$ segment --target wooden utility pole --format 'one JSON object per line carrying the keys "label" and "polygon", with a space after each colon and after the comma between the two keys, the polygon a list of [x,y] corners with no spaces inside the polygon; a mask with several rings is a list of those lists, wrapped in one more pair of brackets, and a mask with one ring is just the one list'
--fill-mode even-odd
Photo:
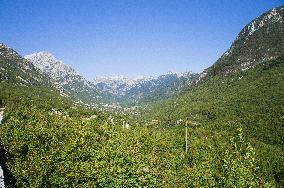
{"label": "wooden utility pole", "polygon": [[188,126],[190,126],[192,128],[196,128],[197,125],[201,125],[197,122],[195,122],[188,120],[186,120],[185,129],[185,135],[186,149],[186,154],[188,150]]}
{"label": "wooden utility pole", "polygon": [[185,131],[185,135],[186,147],[186,154],[188,150],[188,121],[186,121]]}

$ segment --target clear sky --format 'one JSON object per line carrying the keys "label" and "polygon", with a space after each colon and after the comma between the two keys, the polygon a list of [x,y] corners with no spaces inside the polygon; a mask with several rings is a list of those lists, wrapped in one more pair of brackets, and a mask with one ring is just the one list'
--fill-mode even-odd
{"label": "clear sky", "polygon": [[240,30],[253,19],[270,9],[284,4],[284,0],[0,0],[0,41],[13,48],[21,54],[25,55],[44,50],[52,53],[57,57],[73,67],[89,79],[99,76],[106,76],[125,75],[131,77],[143,75],[154,76],[171,71],[184,71],[191,70],[195,72],[199,72],[211,65],[228,49]]}

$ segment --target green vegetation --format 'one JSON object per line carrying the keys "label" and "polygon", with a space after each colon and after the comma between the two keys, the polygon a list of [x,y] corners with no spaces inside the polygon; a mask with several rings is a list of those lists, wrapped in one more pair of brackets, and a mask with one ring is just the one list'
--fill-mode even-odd
{"label": "green vegetation", "polygon": [[[277,8],[278,14],[269,12],[254,20],[251,24],[262,25],[256,30],[248,25],[243,29],[228,52],[223,55],[213,66],[206,70],[207,76],[190,88],[178,95],[174,95],[174,87],[165,87],[146,97],[144,101],[148,106],[139,115],[129,116],[109,114],[78,106],[68,97],[62,97],[56,89],[51,86],[49,77],[36,69],[14,51],[0,43],[0,107],[5,107],[4,118],[0,128],[0,154],[5,154],[6,167],[13,176],[13,181],[8,187],[14,184],[18,187],[284,187],[284,73],[283,36],[283,6]],[[185,134],[185,125],[188,125],[188,146],[186,149]],[[81,91],[83,84],[76,83],[74,87]],[[176,96],[168,100],[160,101],[164,96]],[[78,96],[87,100],[90,94]],[[0,165],[5,161],[1,156]]]}
{"label": "green vegetation", "polygon": [[[210,80],[186,92],[182,95],[176,98],[170,100],[165,103],[155,105],[152,110],[147,116],[155,119],[159,119],[162,127],[167,127],[171,129],[177,119],[190,119],[198,122],[199,124],[194,130],[194,134],[199,135],[201,140],[206,139],[216,140],[226,143],[228,139],[228,135],[231,135],[238,128],[242,128],[245,136],[256,150],[257,159],[260,168],[259,172],[264,176],[277,181],[283,185],[284,181],[284,162],[283,141],[284,129],[283,125],[284,110],[283,106],[284,102],[284,58],[278,58],[277,60],[266,62],[249,71],[241,72],[231,77],[214,77]],[[218,134],[219,138],[213,138]]]}
{"label": "green vegetation", "polygon": [[50,80],[45,74],[43,74],[32,65],[26,60],[20,56],[12,49],[7,47],[3,44],[0,43],[0,83],[5,81],[5,83],[16,84],[24,86],[40,86],[51,87]]}
{"label": "green vegetation", "polygon": [[[1,83],[1,104],[6,106],[3,123],[0,128],[1,141],[5,146],[7,152],[9,169],[15,177],[18,187],[160,187],[273,187],[283,185],[283,118],[283,71],[283,59],[269,62],[254,69],[226,79],[216,78],[186,92],[181,96],[155,108],[153,113],[126,120],[131,124],[129,129],[122,127],[123,117],[112,116],[75,106],[71,102],[55,93],[43,88],[20,87]],[[189,144],[188,153],[185,153],[184,128],[184,123],[177,125],[175,121],[181,118],[195,121],[199,124],[189,127]],[[151,122],[154,118],[159,121]]]}

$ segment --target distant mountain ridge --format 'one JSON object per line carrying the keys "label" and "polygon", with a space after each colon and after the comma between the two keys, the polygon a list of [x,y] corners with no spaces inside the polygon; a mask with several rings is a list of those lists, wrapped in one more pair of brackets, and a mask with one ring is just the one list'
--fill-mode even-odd
{"label": "distant mountain ridge", "polygon": [[0,54],[4,63],[1,64],[0,71],[1,80],[12,80],[23,85],[46,85],[56,87],[62,95],[72,97],[78,103],[97,108],[107,104],[114,105],[124,104],[133,105],[163,100],[177,95],[188,88],[194,83],[216,76],[226,76],[235,74],[241,71],[245,71],[263,62],[277,58],[284,54],[284,6],[275,8],[260,16],[243,28],[229,49],[212,66],[205,70],[199,75],[191,72],[177,73],[169,73],[155,78],[151,77],[142,77],[135,79],[129,79],[123,76],[112,78],[96,78],[93,82],[86,79],[72,68],[63,62],[55,58],[51,53],[44,51],[22,57],[13,50],[2,44],[0,46]]}
{"label": "distant mountain ridge", "polygon": [[68,65],[63,63],[63,61],[56,59],[51,53],[44,51],[25,56],[24,57],[36,67],[51,78],[51,81],[60,92],[68,96],[72,97],[79,103],[90,106],[98,108],[101,102],[105,102],[106,100],[99,91],[97,91],[93,83],[87,80],[77,72],[73,68]]}
{"label": "distant mountain ridge", "polygon": [[95,79],[94,82],[97,89],[107,93],[116,99],[116,101],[123,102],[128,101],[126,102],[133,103],[148,102],[166,99],[174,96],[178,94],[185,89],[191,85],[196,78],[197,78],[198,74],[190,72],[176,73],[168,72],[167,74],[156,77],[139,77],[132,79],[123,76],[113,77],[100,77]]}
{"label": "distant mountain ridge", "polygon": [[133,104],[138,104],[146,102],[150,102],[167,99],[178,94],[184,89],[190,86],[193,81],[197,78],[197,74],[191,72],[179,73],[168,73],[155,78],[151,77],[139,77],[135,79],[129,79],[123,76],[113,77],[98,77],[93,82],[89,81],[64,62],[55,58],[52,54],[46,51],[42,51],[34,54],[24,56],[27,61],[31,63],[35,67],[50,77],[52,84],[64,95],[74,98],[78,103],[97,108],[104,106],[104,108],[114,108],[121,109],[120,104],[128,105]]}
{"label": "distant mountain ridge", "polygon": [[[12,49],[0,44],[0,106],[5,105],[4,119],[0,127],[1,147],[6,151],[0,153],[7,158],[7,167],[14,179],[10,181],[20,187],[106,187],[112,186],[135,187],[233,187],[284,187],[284,79],[283,6],[272,10],[255,19],[242,30],[229,50],[223,54],[217,62],[199,75],[189,72],[180,74],[171,73],[154,78],[143,77],[132,81],[124,77],[108,78],[99,78],[92,82],[87,80],[72,68],[47,52],[33,54],[25,59]],[[69,100],[48,90],[55,87],[63,94],[67,95],[80,103],[98,108],[98,105],[114,108],[123,102],[129,102],[136,111],[136,104],[147,104],[145,110],[134,116],[121,114],[101,113],[85,108],[80,108]],[[108,98],[115,102],[105,103]],[[15,87],[10,92],[10,84]],[[195,82],[199,83],[191,87]],[[38,87],[48,87],[43,89]]]}
{"label": "distant mountain ridge", "polygon": [[129,77],[123,76],[111,76],[109,77],[96,77],[93,82],[96,86],[98,88],[104,92],[108,92],[114,95],[124,95],[127,90],[131,88],[144,82],[145,82],[149,81],[153,79],[152,77],[139,77],[132,79],[127,78]]}
{"label": "distant mountain ridge", "polygon": [[[262,172],[264,177],[268,177],[275,183],[270,187],[284,187],[284,154],[283,150],[284,120],[284,47],[284,6],[273,9],[255,19],[242,29],[230,48],[210,67],[202,72],[193,87],[174,98],[155,104],[148,106],[149,112],[140,115],[143,117],[147,116],[155,120],[160,124],[171,129],[184,126],[187,121],[190,125],[192,143],[199,139],[198,143],[208,139],[214,146],[219,140],[213,137],[226,138],[231,138],[232,132],[237,129],[244,131],[244,134],[254,147],[257,154],[256,160],[258,164],[258,169]],[[229,163],[225,162],[226,170],[233,169],[232,176],[236,177],[235,169],[240,168],[227,168]],[[207,160],[210,155],[207,149],[204,149],[204,159]],[[265,187],[264,184],[258,186],[254,185],[240,186],[238,187]],[[202,144],[199,148],[206,148],[209,144]],[[206,170],[210,169],[212,164],[208,163]],[[213,151],[212,159],[218,156]],[[192,137],[199,129],[200,133]],[[200,165],[200,162],[196,162],[195,165]],[[234,183],[229,186],[237,184]]]}

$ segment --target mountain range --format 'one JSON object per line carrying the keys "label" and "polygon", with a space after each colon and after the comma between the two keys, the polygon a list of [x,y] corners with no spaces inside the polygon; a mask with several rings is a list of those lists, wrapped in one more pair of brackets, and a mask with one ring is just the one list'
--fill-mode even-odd
{"label": "mountain range", "polygon": [[[92,81],[86,79],[71,67],[56,58],[48,52],[40,52],[22,57],[17,52],[3,44],[0,45],[0,107],[5,107],[4,117],[0,130],[0,151],[1,157],[0,164],[4,167],[5,182],[22,187],[109,187],[142,187],[146,186],[159,187],[284,187],[284,107],[284,5],[271,10],[256,18],[242,29],[228,50],[211,66],[199,74],[190,72],[178,73],[169,73],[156,77],[145,77],[130,79],[122,76],[97,78]],[[121,113],[123,109],[133,110],[140,105],[144,107],[138,115]],[[119,113],[105,112],[110,109]]]}
{"label": "mountain range", "polygon": [[28,55],[23,57],[12,49],[3,44],[0,45],[0,53],[2,63],[0,69],[1,80],[5,80],[22,85],[41,85],[53,87],[62,95],[73,99],[75,103],[98,109],[122,109],[134,105],[141,105],[168,99],[178,95],[192,86],[216,76],[225,76],[233,75],[241,71],[245,71],[263,62],[275,59],[283,54],[284,32],[283,7],[279,8],[275,8],[257,18],[243,28],[229,49],[210,67],[206,69],[200,74],[190,72],[178,73],[170,73],[156,77],[143,77],[131,79],[122,76],[114,77],[98,77],[91,81],[86,79],[70,66],[55,58],[51,53],[44,51]]}
{"label": "mountain range", "polygon": [[118,102],[123,103],[137,104],[157,101],[167,99],[177,95],[185,89],[189,87],[197,77],[198,74],[193,73],[189,72],[181,73],[174,73],[170,72],[166,74],[159,76],[155,78],[151,77],[139,77],[131,80],[125,77],[97,78],[94,81],[95,85],[98,90],[106,92],[118,101]]}
{"label": "mountain range", "polygon": [[100,105],[106,107],[107,104],[111,104],[115,108],[120,108],[120,104],[138,104],[148,102],[153,102],[153,101],[166,99],[176,95],[191,84],[198,75],[190,72],[182,73],[167,73],[156,78],[150,77],[139,77],[132,80],[122,76],[114,77],[105,77],[97,78],[92,82],[87,80],[72,68],[61,61],[56,59],[51,53],[44,51],[24,56],[24,58],[45,74],[47,74],[51,79],[54,86],[63,94],[67,96],[72,96],[79,100],[79,103],[98,108]]}

